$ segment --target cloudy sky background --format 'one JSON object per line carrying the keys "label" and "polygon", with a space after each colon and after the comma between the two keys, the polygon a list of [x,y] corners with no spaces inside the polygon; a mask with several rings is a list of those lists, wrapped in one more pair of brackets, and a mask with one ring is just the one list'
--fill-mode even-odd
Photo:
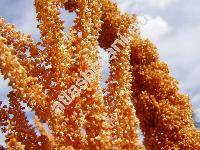
{"label": "cloudy sky background", "polygon": [[[174,77],[180,81],[180,85],[181,91],[190,95],[192,99],[193,108],[198,115],[198,108],[200,108],[200,78],[199,80],[200,72],[200,8],[200,0],[131,0],[112,0],[118,3],[120,7],[123,12],[134,13],[138,14],[142,18],[146,18],[147,21],[145,25],[140,26],[141,31],[144,37],[147,37],[157,45],[161,59],[167,62]],[[17,25],[17,26],[22,32],[27,33],[33,35],[34,39],[38,39],[39,35],[39,31],[36,27],[37,23],[35,20],[35,10],[33,4],[33,0],[1,0],[0,5],[0,17],[4,17],[6,21]],[[10,90],[7,85],[8,81],[3,80],[2,76],[0,76],[0,100],[5,99],[8,92]],[[3,141],[3,136],[0,132],[0,143],[4,142]],[[67,20],[71,23],[70,18],[73,15],[67,15]],[[200,121],[200,115],[195,119]]]}

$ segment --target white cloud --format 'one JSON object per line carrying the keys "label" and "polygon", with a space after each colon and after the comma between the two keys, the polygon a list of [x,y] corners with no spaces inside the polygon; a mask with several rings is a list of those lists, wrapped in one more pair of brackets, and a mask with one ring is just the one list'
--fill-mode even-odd
{"label": "white cloud", "polygon": [[160,8],[165,8],[169,6],[175,2],[180,0],[112,0],[117,3],[118,3],[120,8],[122,12],[126,12],[139,14],[143,11],[148,8],[155,8],[153,9]]}
{"label": "white cloud", "polygon": [[34,36],[34,37],[39,35],[39,30],[37,28],[37,23],[35,14],[33,10],[32,11],[32,7],[31,9],[27,10],[26,14],[24,15],[20,24],[19,25],[19,29],[24,33]]}
{"label": "white cloud", "polygon": [[143,0],[144,2],[148,2],[149,4],[150,5],[156,7],[165,7],[176,1],[177,0],[150,0],[146,1],[148,0]]}
{"label": "white cloud", "polygon": [[[200,117],[200,101],[199,103],[200,99],[200,93],[195,93],[195,94],[192,99],[194,112],[198,112],[199,114]],[[200,123],[200,120],[199,121]]]}
{"label": "white cloud", "polygon": [[147,16],[143,16],[139,17],[139,21],[141,20],[145,20],[145,24],[140,24],[140,29],[142,36],[143,36],[150,39],[151,40],[155,42],[156,41],[162,37],[160,36],[162,36],[167,33],[171,31],[172,29],[172,27],[163,19],[159,16],[153,18],[153,17],[146,15]]}
{"label": "white cloud", "polygon": [[8,86],[9,80],[4,80],[3,76],[0,74],[0,100],[4,100],[3,101],[6,99],[7,95],[11,89],[12,88]]}
{"label": "white cloud", "polygon": [[0,145],[4,146],[5,148],[6,146],[5,140],[6,140],[5,136],[1,131],[0,129]]}
{"label": "white cloud", "polygon": [[101,62],[102,69],[102,78],[101,83],[103,87],[106,87],[107,84],[105,83],[109,77],[109,54],[104,50],[100,48],[100,50],[99,48],[101,61],[102,63]]}
{"label": "white cloud", "polygon": [[197,109],[193,109],[194,117],[195,122],[200,123],[200,108],[195,108]]}
{"label": "white cloud", "polygon": [[124,13],[126,12],[131,13],[135,10],[138,9],[138,5],[135,1],[125,0],[121,1],[123,0],[113,0],[114,3],[115,1],[118,5],[121,11]]}
{"label": "white cloud", "polygon": [[151,40],[155,42],[163,35],[171,31],[172,29],[172,27],[161,17],[160,16],[154,17],[148,14],[144,15],[143,10],[144,10],[153,6],[156,7],[162,7],[166,6],[175,1],[178,1],[176,0],[136,0],[132,1],[128,0],[121,1],[119,0],[115,0],[119,5],[120,8],[122,12],[135,13],[140,15],[139,20],[140,21],[145,19],[146,20],[146,24],[140,24],[140,29],[144,37],[148,37]]}
{"label": "white cloud", "polygon": [[36,38],[36,35],[38,39],[39,35],[39,30],[37,28],[37,23],[38,25],[36,18],[36,14],[35,12],[34,1],[32,0],[29,1],[31,2],[27,2],[23,4],[24,6],[24,8],[23,13],[25,13],[21,15],[21,17],[16,19],[15,21],[17,24],[18,25],[17,28],[24,33],[31,35]]}

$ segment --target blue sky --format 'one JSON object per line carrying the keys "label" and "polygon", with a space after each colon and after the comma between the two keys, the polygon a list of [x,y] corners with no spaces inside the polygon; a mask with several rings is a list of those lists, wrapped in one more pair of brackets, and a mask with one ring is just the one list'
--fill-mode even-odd
{"label": "blue sky", "polygon": [[[145,25],[141,25],[140,29],[144,37],[147,37],[151,40],[157,45],[158,49],[161,59],[165,61],[169,65],[171,73],[175,78],[179,80],[180,84],[181,91],[185,93],[189,94],[192,99],[193,108],[197,115],[196,119],[200,121],[200,112],[196,111],[200,108],[200,46],[200,8],[200,0],[131,0],[112,0],[119,4],[120,8],[123,12],[134,13],[138,14],[142,18],[147,18],[147,21]],[[37,23],[35,19],[35,10],[33,4],[33,0],[1,0],[0,5],[0,17],[4,17],[7,22],[13,23],[17,25],[18,29],[25,33],[33,35],[34,39],[38,39],[39,35],[39,31],[36,27]],[[10,89],[7,87],[8,81],[3,80],[2,76],[0,76],[0,100],[5,99],[6,95]],[[67,16],[70,23],[71,14]],[[0,134],[0,143],[2,138]]]}

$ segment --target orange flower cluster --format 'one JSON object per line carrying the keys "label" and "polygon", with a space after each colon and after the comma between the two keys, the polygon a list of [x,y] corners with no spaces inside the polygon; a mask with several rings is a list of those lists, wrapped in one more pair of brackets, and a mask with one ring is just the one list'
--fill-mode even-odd
{"label": "orange flower cluster", "polygon": [[177,84],[179,83],[170,75],[168,67],[165,63],[159,60],[156,48],[150,41],[142,39],[137,36],[131,44],[131,64],[133,67],[133,76],[134,78],[132,86],[133,94],[133,102],[137,111],[137,115],[140,121],[142,131],[145,137],[144,144],[147,149],[154,149],[158,150],[163,149],[187,149],[196,150],[200,149],[200,133],[195,127],[192,118],[192,112],[191,107],[190,100],[188,96],[180,93]]}
{"label": "orange flower cluster", "polygon": [[[195,129],[191,115],[191,107],[189,98],[178,92],[177,81],[170,76],[168,68],[166,64],[160,61],[154,45],[149,41],[141,38],[140,34],[137,28],[137,21],[136,16],[130,16],[127,14],[121,14],[116,4],[108,0],[35,0],[35,4],[41,37],[41,42],[35,43],[31,36],[23,34],[16,30],[15,26],[7,24],[4,19],[0,19],[0,70],[6,80],[9,77],[10,81],[9,85],[14,89],[8,95],[9,104],[8,108],[0,105],[0,125],[2,130],[6,135],[7,148],[19,150],[28,149],[68,150],[79,149],[86,150],[93,149],[97,150],[126,149],[135,150],[148,149],[152,150],[191,149],[200,149],[200,133]],[[53,103],[57,101],[60,94],[77,82],[81,72],[93,69],[95,63],[95,77],[81,93],[60,113],[52,109]],[[113,43],[117,43],[117,51],[114,59],[110,60],[110,76],[107,82],[108,86],[104,89],[101,86],[101,73],[99,47],[106,49],[113,47]],[[70,28],[66,38],[64,22],[60,17],[60,8],[64,8],[70,12],[75,12],[77,16],[74,20],[74,25]],[[26,103],[35,113],[35,127],[29,124],[22,106],[21,102]],[[139,119],[144,137],[144,146],[140,143],[137,131],[138,127],[138,119]],[[125,43],[124,40],[120,40],[122,36],[127,38],[130,43]],[[129,29],[133,23],[135,28],[130,34]],[[44,126],[44,121],[49,126],[50,132]],[[36,127],[40,133],[36,135]],[[84,85],[79,84],[80,88]]]}

